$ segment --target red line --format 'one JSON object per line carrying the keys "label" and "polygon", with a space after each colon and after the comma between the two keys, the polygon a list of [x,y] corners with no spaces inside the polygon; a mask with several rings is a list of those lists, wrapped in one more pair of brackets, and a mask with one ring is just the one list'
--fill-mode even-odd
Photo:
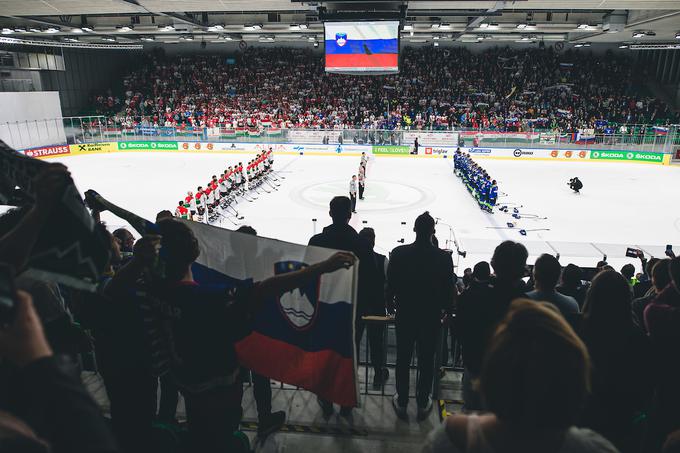
{"label": "red line", "polygon": [[398,67],[398,54],[375,54],[371,55],[361,54],[328,54],[326,57],[326,66],[329,68],[346,68],[369,67]]}
{"label": "red line", "polygon": [[254,332],[236,344],[239,361],[242,365],[257,373],[278,381],[302,387],[316,394],[325,399],[344,406],[355,407],[357,404],[354,380],[355,378],[353,359],[343,357],[331,350],[309,352],[281,341]]}

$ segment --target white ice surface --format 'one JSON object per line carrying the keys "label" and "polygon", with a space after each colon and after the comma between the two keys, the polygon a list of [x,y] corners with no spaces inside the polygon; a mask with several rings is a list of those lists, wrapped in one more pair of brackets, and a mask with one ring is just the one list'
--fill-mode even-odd
{"label": "white ice surface", "polygon": [[[662,256],[666,244],[673,244],[676,251],[680,248],[680,211],[677,200],[680,193],[680,168],[639,164],[486,160],[479,161],[498,182],[501,194],[498,203],[508,203],[523,213],[548,219],[524,218],[517,220],[504,213],[489,214],[481,211],[453,173],[450,159],[422,159],[377,156],[371,159],[368,167],[365,200],[358,202],[357,213],[350,223],[358,230],[365,226],[374,227],[377,236],[376,249],[384,254],[399,244],[398,240],[413,241],[412,227],[415,217],[426,210],[440,219],[436,233],[442,247],[455,248],[452,239],[455,234],[461,249],[468,252],[468,258],[453,261],[462,266],[470,266],[482,259],[489,260],[495,246],[504,239],[524,242],[533,260],[540,252],[561,253],[561,262],[592,266],[606,253],[609,262],[617,268],[627,262],[638,263],[624,256],[626,246],[640,246],[649,255]],[[206,184],[211,176],[240,161],[246,162],[251,155],[157,153],[159,152],[64,157],[58,160],[69,166],[79,190],[94,189],[111,201],[152,220],[159,210],[173,210],[186,191]],[[252,225],[260,235],[305,244],[313,234],[329,223],[328,203],[334,195],[347,195],[349,178],[357,169],[360,158],[344,156],[281,156],[276,156],[275,167],[280,177],[280,187],[264,186],[254,203],[243,201],[236,208],[244,220],[221,220],[222,227],[236,229],[234,223]],[[565,182],[577,175],[585,184],[580,196],[571,192]],[[124,225],[121,220],[105,213],[102,218],[112,228]],[[545,231],[528,231],[527,236],[519,235],[519,229],[549,229]],[[516,223],[515,229],[507,229],[506,222]]]}

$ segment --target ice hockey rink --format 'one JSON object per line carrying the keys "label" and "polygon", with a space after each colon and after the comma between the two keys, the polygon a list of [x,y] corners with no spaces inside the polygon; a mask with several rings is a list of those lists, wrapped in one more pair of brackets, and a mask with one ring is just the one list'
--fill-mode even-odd
{"label": "ice hockey rink", "polygon": [[[680,191],[680,167],[643,164],[479,159],[480,163],[499,184],[499,204],[507,204],[510,212],[482,212],[453,172],[451,159],[384,156],[372,156],[368,164],[365,199],[359,202],[350,224],[358,230],[369,225],[376,230],[376,250],[385,254],[401,243],[413,241],[412,225],[416,216],[427,210],[438,220],[437,236],[442,247],[467,252],[465,259],[454,252],[454,263],[462,269],[480,260],[489,260],[495,246],[506,239],[524,242],[533,258],[542,253],[560,253],[562,262],[592,266],[606,254],[609,263],[617,267],[636,260],[625,257],[626,246],[640,248],[648,255],[663,256],[665,244],[674,244],[674,250],[680,249],[680,211],[672,200]],[[349,181],[358,168],[359,156],[275,155],[276,178],[253,192],[253,201],[242,200],[236,207],[238,217],[227,211],[217,224],[230,230],[242,225],[254,226],[259,235],[303,244],[330,222],[327,204],[333,196],[347,194]],[[252,154],[187,154],[153,152],[85,155],[55,159],[68,165],[80,190],[93,189],[112,201],[151,220],[163,209],[173,210],[187,192],[207,183],[211,176],[238,162],[247,162]],[[567,186],[567,180],[577,175],[585,184],[581,194],[575,194]],[[123,226],[122,221],[105,213],[102,217],[111,227]],[[519,219],[512,217],[514,208],[518,211]]]}

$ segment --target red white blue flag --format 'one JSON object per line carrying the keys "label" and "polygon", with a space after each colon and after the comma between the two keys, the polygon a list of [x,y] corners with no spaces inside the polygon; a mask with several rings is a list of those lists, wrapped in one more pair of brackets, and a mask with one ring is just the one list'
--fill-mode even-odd
{"label": "red white blue flag", "polygon": [[325,22],[325,39],[326,71],[347,73],[356,72],[398,72],[399,45],[398,30],[399,24],[395,21],[380,21],[378,22]]}
{"label": "red white blue flag", "polygon": [[[356,406],[358,402],[355,350],[353,329],[355,312],[357,269],[356,265],[348,270],[339,270],[329,274],[325,274],[301,287],[266,302],[254,322],[252,333],[236,345],[240,363],[255,372],[280,382],[302,387],[325,399],[344,406]],[[194,278],[197,282],[214,284],[219,281],[232,284],[251,280],[257,282],[276,275],[294,271],[326,259],[336,251],[328,249],[301,245],[243,234],[195,222],[186,221],[199,242],[201,253],[193,269]]]}

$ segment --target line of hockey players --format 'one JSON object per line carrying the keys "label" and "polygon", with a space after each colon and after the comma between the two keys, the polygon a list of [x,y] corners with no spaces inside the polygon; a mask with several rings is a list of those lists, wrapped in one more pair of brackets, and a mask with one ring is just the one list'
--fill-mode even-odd
{"label": "line of hockey players", "polygon": [[216,220],[219,215],[218,207],[225,209],[236,201],[237,197],[241,196],[247,199],[247,192],[256,188],[264,182],[268,174],[272,171],[274,159],[272,148],[262,152],[244,166],[241,162],[234,166],[230,166],[220,175],[213,175],[209,182],[204,186],[199,186],[195,194],[190,190],[184,199],[180,200],[175,210],[175,216],[180,218],[210,223]]}
{"label": "line of hockey players", "polygon": [[468,190],[477,201],[481,209],[489,212],[493,212],[493,208],[496,204],[498,196],[498,186],[496,180],[493,180],[483,168],[473,161],[469,154],[461,152],[459,147],[454,154],[454,173],[462,179]]}

